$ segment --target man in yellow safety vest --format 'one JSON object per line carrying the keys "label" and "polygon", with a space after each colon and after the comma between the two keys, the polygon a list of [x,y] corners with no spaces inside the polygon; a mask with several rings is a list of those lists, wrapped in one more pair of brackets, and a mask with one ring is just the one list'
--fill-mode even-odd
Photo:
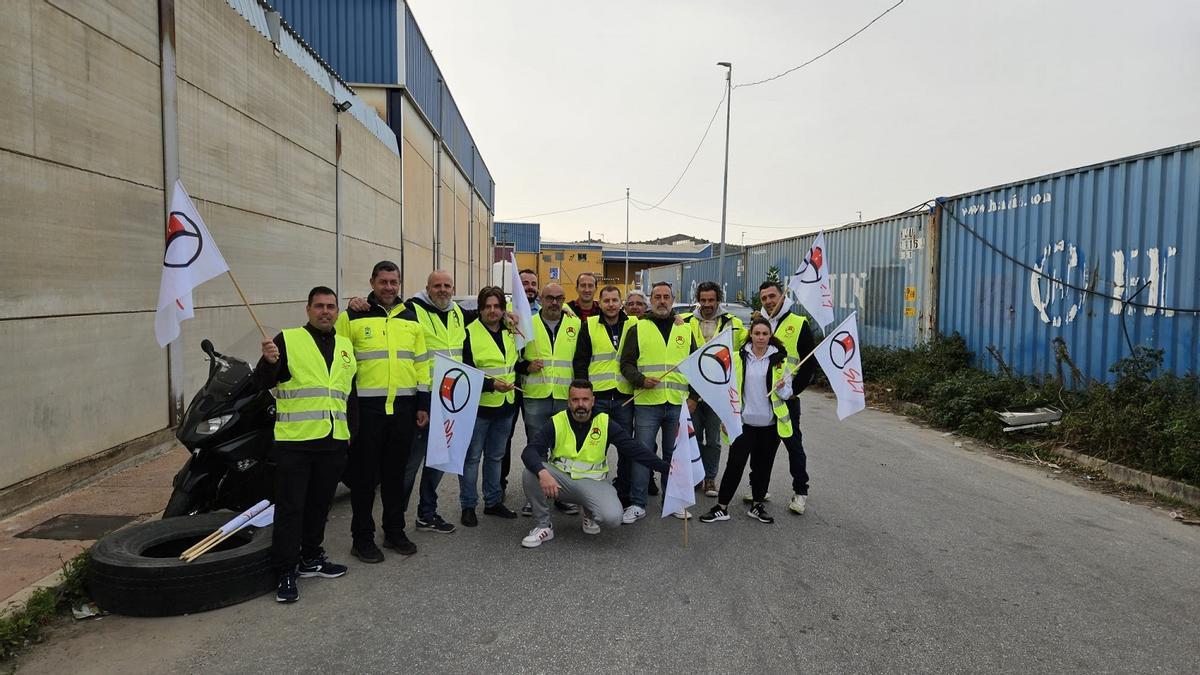
{"label": "man in yellow safety vest", "polygon": [[336,487],[345,466],[350,435],[348,415],[352,385],[357,366],[351,341],[334,333],[334,323],[338,313],[336,293],[327,287],[319,286],[310,290],[306,307],[309,322],[303,327],[286,329],[272,339],[262,340],[262,357],[254,370],[253,382],[260,389],[277,388],[273,457],[276,463],[275,510],[271,556],[279,575],[276,599],[280,602],[298,601],[297,577],[337,578],[345,574],[347,567],[329,561],[322,546],[326,521]]}
{"label": "man in yellow safety vest", "polygon": [[521,542],[525,548],[534,548],[555,537],[548,504],[552,500],[569,502],[583,507],[582,527],[584,534],[595,535],[603,528],[614,528],[622,525],[622,509],[616,490],[607,480],[608,468],[606,457],[609,444],[615,446],[620,457],[665,474],[670,465],[632,437],[606,413],[595,411],[592,382],[578,378],[569,384],[568,409],[554,414],[545,426],[532,436],[522,455],[525,466],[523,485],[533,507],[534,526]]}

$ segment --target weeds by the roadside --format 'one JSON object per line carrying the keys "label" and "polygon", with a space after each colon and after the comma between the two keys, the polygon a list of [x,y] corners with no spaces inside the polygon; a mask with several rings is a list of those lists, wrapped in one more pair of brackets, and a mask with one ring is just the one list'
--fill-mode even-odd
{"label": "weeds by the roadside", "polygon": [[88,552],[84,551],[71,560],[63,562],[63,580],[59,585],[51,588],[40,588],[33,592],[23,608],[17,609],[0,618],[0,662],[9,660],[23,648],[38,641],[44,627],[60,614],[69,613],[72,607],[87,600],[84,585],[88,561]]}
{"label": "weeds by the roadside", "polygon": [[[1056,445],[1068,446],[1096,457],[1200,486],[1200,378],[1161,373],[1162,351],[1141,348],[1112,366],[1113,383],[1092,383],[1081,391],[1071,391],[1048,377],[1044,382],[977,370],[970,366],[972,355],[958,334],[938,337],[914,349],[864,348],[863,369],[872,385],[867,389],[875,403],[904,401],[921,405],[921,416],[936,425],[1019,452]],[[1052,404],[1065,412],[1060,426],[1009,436],[994,411],[1027,404]]]}

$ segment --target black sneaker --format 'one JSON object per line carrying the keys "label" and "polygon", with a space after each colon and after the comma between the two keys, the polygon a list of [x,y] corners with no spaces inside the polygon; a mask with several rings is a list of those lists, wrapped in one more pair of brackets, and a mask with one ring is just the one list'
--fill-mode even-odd
{"label": "black sneaker", "polygon": [[478,523],[478,519],[474,508],[470,508],[462,510],[461,522],[464,526],[471,527],[475,527]]}
{"label": "black sneaker", "polygon": [[415,554],[417,551],[415,544],[408,539],[404,532],[400,532],[393,536],[385,536],[383,544],[384,547],[406,556]]}
{"label": "black sneaker", "polygon": [[755,503],[747,513],[749,517],[756,519],[760,522],[769,524],[774,522],[774,518],[767,513],[764,503],[760,502],[759,503]]}
{"label": "black sneaker", "polygon": [[555,505],[557,509],[566,515],[576,515],[580,513],[578,505],[555,500]]}
{"label": "black sneaker", "polygon": [[532,517],[533,513],[531,504],[527,502],[521,509],[520,514],[524,517]]}
{"label": "black sneaker", "polygon": [[699,516],[700,522],[708,523],[720,521],[728,521],[730,516],[727,510],[718,505],[711,508],[708,512]]}
{"label": "black sneaker", "polygon": [[502,503],[498,503],[493,505],[484,507],[483,514],[495,516],[506,519],[515,519],[519,516]]}
{"label": "black sneaker", "polygon": [[417,531],[425,531],[448,534],[456,531],[456,527],[452,524],[444,520],[440,515],[435,514],[428,519],[416,518],[416,526]]}
{"label": "black sneaker", "polygon": [[321,554],[318,558],[302,560],[297,570],[300,576],[305,578],[312,577],[337,578],[346,574],[347,570],[346,566],[334,563],[328,561],[325,555]]}
{"label": "black sneaker", "polygon": [[280,574],[277,586],[276,601],[282,603],[292,603],[297,601],[299,596],[297,582],[297,574],[294,570]]}
{"label": "black sneaker", "polygon": [[363,562],[372,564],[383,562],[385,558],[382,552],[379,548],[372,540],[368,542],[355,542],[352,546],[351,551],[351,555]]}

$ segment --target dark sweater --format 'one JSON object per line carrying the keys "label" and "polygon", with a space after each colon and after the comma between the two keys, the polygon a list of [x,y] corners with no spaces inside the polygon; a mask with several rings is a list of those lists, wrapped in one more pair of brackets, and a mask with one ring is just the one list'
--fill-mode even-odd
{"label": "dark sweater", "polygon": [[[616,447],[619,455],[623,458],[631,459],[661,473],[669,472],[670,464],[630,436],[629,432],[613,421],[610,416],[608,427],[608,438],[609,444]],[[550,421],[533,435],[522,454],[522,460],[528,470],[536,474],[543,468],[551,450],[557,442],[555,425]],[[592,419],[584,423],[578,423],[572,418],[570,424],[575,436],[576,449],[581,447],[592,426]]]}

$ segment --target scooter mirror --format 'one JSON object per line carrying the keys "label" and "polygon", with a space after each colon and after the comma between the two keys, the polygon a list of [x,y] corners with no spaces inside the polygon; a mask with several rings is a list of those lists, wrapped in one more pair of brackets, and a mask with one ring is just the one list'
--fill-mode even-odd
{"label": "scooter mirror", "polygon": [[203,352],[211,357],[214,352],[214,348],[210,340],[206,339],[203,339],[200,346]]}

